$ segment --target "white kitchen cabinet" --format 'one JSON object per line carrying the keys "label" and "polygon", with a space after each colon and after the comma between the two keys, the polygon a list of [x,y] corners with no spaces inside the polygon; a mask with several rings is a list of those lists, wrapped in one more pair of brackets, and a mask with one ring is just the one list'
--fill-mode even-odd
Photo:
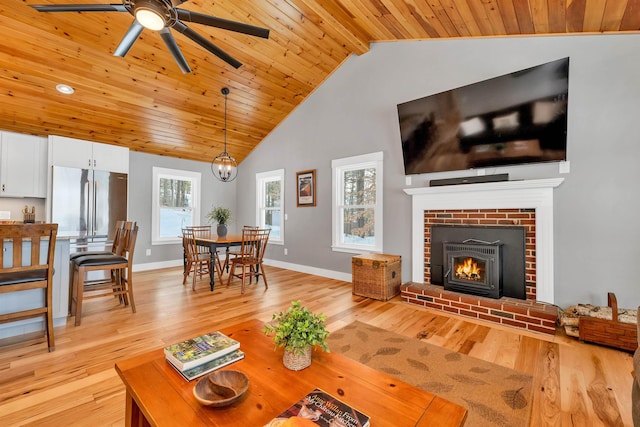
{"label": "white kitchen cabinet", "polygon": [[0,134],[0,196],[7,197],[31,197],[42,198],[46,197],[47,183],[47,138],[3,131]]}
{"label": "white kitchen cabinet", "polygon": [[129,148],[58,136],[49,136],[50,165],[55,166],[75,167],[85,169],[91,169],[114,172],[128,173],[129,167]]}

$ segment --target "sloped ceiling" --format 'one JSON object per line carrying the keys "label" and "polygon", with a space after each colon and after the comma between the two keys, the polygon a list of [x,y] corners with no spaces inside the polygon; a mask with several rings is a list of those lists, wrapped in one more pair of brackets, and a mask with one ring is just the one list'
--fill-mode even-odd
{"label": "sloped ceiling", "polygon": [[[93,12],[39,13],[28,5],[35,4],[88,3],[109,3],[96,0],[0,0],[0,25],[3,31],[0,46],[0,129],[43,136],[53,134],[129,147],[136,151],[187,159],[208,161],[223,150],[224,107],[223,86],[228,88],[227,149],[240,162],[303,100],[352,54],[366,55],[371,42],[420,39],[581,33],[636,32],[640,29],[640,0],[207,0],[191,0],[181,4],[181,8],[271,29],[270,38],[266,40],[198,24],[187,25],[244,64],[237,70],[175,31],[174,36],[192,71],[189,75],[181,72],[159,35],[146,29],[124,58],[112,56],[114,51],[134,19],[129,13]],[[57,83],[66,83],[75,89],[74,95],[63,95],[54,90]]]}

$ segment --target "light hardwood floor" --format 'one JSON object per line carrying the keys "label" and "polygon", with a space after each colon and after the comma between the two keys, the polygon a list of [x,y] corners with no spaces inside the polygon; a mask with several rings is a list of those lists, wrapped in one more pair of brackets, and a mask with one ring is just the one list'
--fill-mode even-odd
{"label": "light hardwood floor", "polygon": [[580,342],[561,333],[553,337],[500,327],[411,306],[401,302],[398,297],[386,303],[352,295],[349,283],[266,266],[269,288],[266,292],[262,282],[248,286],[246,294],[241,295],[238,280],[228,289],[217,285],[215,292],[209,292],[207,280],[199,281],[195,293],[190,286],[182,286],[181,268],[134,273],[137,314],[119,305],[114,297],[88,300],[84,307],[81,327],[73,327],[73,318],[55,331],[56,351],[47,353],[45,338],[39,336],[18,342],[0,341],[0,426],[29,425],[124,426],[124,388],[114,369],[116,360],[165,346],[170,343],[252,318],[269,321],[273,313],[286,308],[292,299],[299,299],[311,309],[327,314],[329,330],[337,330],[355,319],[412,337],[421,337],[425,341],[533,375],[535,384],[532,426],[631,426],[631,384],[632,358],[628,353]]}

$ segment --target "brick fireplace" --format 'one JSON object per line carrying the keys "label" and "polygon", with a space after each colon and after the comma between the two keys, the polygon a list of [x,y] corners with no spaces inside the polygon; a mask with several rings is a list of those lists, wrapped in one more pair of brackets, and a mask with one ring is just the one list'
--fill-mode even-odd
{"label": "brick fireplace", "polygon": [[[553,303],[553,189],[562,183],[562,178],[552,179],[498,182],[494,183],[471,184],[443,187],[413,188],[404,190],[413,197],[412,220],[412,281],[401,287],[402,298],[405,302],[470,317],[543,333],[554,334],[557,315],[557,310]],[[430,283],[431,274],[430,263],[430,231],[433,224],[489,226],[523,226],[526,230],[525,263],[526,300],[507,297],[496,299],[453,292]]]}
{"label": "brick fireplace", "polygon": [[460,225],[502,227],[522,226],[525,231],[525,246],[524,250],[525,266],[526,299],[536,299],[536,252],[535,248],[536,224],[536,215],[534,209],[461,209],[459,210],[432,210],[424,212],[424,283],[431,283],[431,226],[436,225]]}

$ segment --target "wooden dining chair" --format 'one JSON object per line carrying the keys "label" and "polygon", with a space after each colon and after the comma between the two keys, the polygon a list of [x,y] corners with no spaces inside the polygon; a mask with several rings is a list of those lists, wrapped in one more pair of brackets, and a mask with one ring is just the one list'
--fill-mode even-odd
{"label": "wooden dining chair", "polygon": [[[212,229],[211,225],[200,225],[196,226],[188,226],[183,228],[192,230],[195,238],[202,237],[208,237],[212,236]],[[203,245],[196,245],[199,254],[203,255],[205,254],[211,257],[211,251],[209,246]],[[220,260],[217,252],[212,258],[219,264],[215,269],[221,268]]]}
{"label": "wooden dining chair", "polygon": [[[225,254],[225,260],[223,266],[222,264],[222,269],[224,269],[228,272],[230,268],[230,260],[237,257],[241,255],[242,251],[240,247],[235,246],[233,247],[228,247]],[[259,226],[254,226],[244,225],[242,229],[259,229]]]}
{"label": "wooden dining chair", "polygon": [[[265,285],[265,289],[269,289],[263,265],[263,257],[266,250],[270,232],[270,229],[253,228],[243,228],[242,233],[242,242],[239,255],[230,260],[231,265],[227,281],[227,287],[229,287],[233,277],[237,277],[241,279],[241,293],[245,293],[245,286],[246,278],[249,277],[251,284],[251,278],[256,277],[256,284],[261,275]],[[239,268],[241,269],[240,274],[235,270]]]}
{"label": "wooden dining chair", "polygon": [[196,284],[197,278],[212,274],[211,263],[211,255],[210,251],[202,251],[197,244],[196,237],[203,231],[190,227],[186,227],[182,229],[183,237],[183,245],[185,257],[185,266],[183,274],[183,285],[185,285],[188,277],[193,272],[192,283],[192,290],[196,290]]}
{"label": "wooden dining chair", "polygon": [[[44,290],[43,304],[39,307],[0,314],[0,323],[5,323],[42,316],[45,318],[45,330],[49,352],[55,350],[53,324],[53,300],[52,295],[54,267],[54,257],[58,224],[8,224],[0,226],[0,295],[15,292],[37,289]],[[41,250],[46,241],[46,251]],[[12,254],[5,257],[5,250]]]}
{"label": "wooden dining chair", "polygon": [[[132,313],[136,313],[133,291],[132,269],[133,257],[138,229],[136,222],[127,221],[122,230],[118,246],[115,253],[100,255],[89,255],[76,258],[73,263],[72,278],[71,307],[71,315],[75,317],[75,325],[79,327],[81,323],[83,300],[86,299],[107,296],[116,296],[124,306],[131,305]],[[108,271],[111,279],[97,280],[88,280],[87,274],[94,271]]]}

